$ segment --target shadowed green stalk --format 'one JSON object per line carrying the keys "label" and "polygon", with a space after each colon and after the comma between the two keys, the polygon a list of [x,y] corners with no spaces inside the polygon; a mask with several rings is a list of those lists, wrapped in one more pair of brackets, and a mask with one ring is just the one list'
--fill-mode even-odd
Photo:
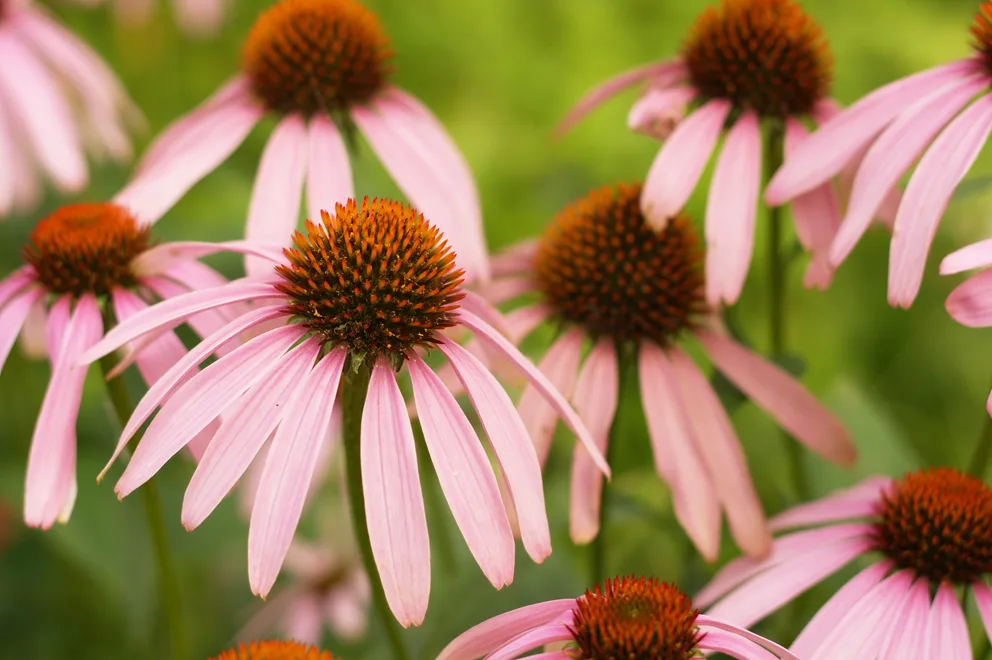
{"label": "shadowed green stalk", "polygon": [[356,369],[354,363],[346,364],[341,390],[343,446],[345,454],[348,495],[352,522],[357,546],[361,554],[364,567],[370,582],[374,605],[385,631],[396,660],[410,660],[403,642],[399,626],[388,605],[372,550],[366,519],[360,455],[362,416],[371,376],[371,364],[363,361]]}
{"label": "shadowed green stalk", "polygon": [[983,428],[971,459],[968,466],[968,473],[980,479],[986,474],[989,460],[992,455],[992,417],[986,414]]}

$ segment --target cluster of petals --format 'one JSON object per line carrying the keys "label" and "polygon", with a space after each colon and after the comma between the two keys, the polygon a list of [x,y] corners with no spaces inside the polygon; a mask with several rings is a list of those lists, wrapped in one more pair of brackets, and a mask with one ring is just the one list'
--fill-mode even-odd
{"label": "cluster of petals", "polygon": [[[124,321],[77,359],[83,365],[143,337],[153,337],[200,313],[234,304],[259,303],[210,335],[171,366],[140,401],[124,429],[114,458],[159,407],[115,488],[122,498],[148,480],[176,453],[221,415],[222,421],[199,462],[183,501],[182,522],[189,530],[198,526],[230,491],[271,436],[250,517],[248,577],[253,591],[264,596],[271,590],[295,532],[321,448],[328,440],[335,399],[350,355],[342,345],[325,350],[321,339],[293,320],[283,304],[287,296],[276,287],[281,277],[272,269],[269,275],[252,276],[167,300]],[[361,426],[361,460],[367,521],[372,549],[389,605],[403,626],[420,624],[427,609],[430,587],[430,547],[411,422],[395,373],[387,358],[379,357],[373,366]],[[485,575],[498,588],[513,581],[514,536],[491,463],[467,416],[441,380],[418,354],[404,359],[428,451],[456,523]],[[454,369],[480,419],[508,488],[525,550],[538,563],[550,554],[551,546],[539,460],[525,428],[508,395],[480,360],[460,345],[438,333],[433,342]],[[608,468],[581,420],[545,376],[482,317],[493,318],[492,310],[469,294],[457,311],[457,326],[470,331],[495,355],[513,364],[537,387],[608,473]],[[245,333],[253,338],[199,371],[198,365],[222,346]]]}
{"label": "cluster of petals", "polygon": [[[171,0],[177,22],[184,31],[193,36],[205,37],[215,35],[221,27],[228,11],[228,5],[231,0]],[[141,26],[151,21],[155,14],[156,0],[73,0],[78,4],[90,7],[112,4],[114,12],[122,24],[130,26]]]}
{"label": "cluster of petals", "polygon": [[[705,559],[715,562],[720,546],[721,512],[726,515],[733,538],[748,555],[761,556],[768,551],[771,535],[733,425],[707,378],[688,354],[676,345],[662,346],[648,339],[638,345],[638,370],[641,396],[658,474],[672,490],[675,515]],[[714,313],[690,330],[717,368],[796,439],[827,460],[844,465],[851,465],[857,455],[849,434],[841,422],[788,373],[731,339]],[[619,394],[618,352],[613,338],[590,339],[580,326],[566,327],[537,364],[557,390],[568,396],[590,431],[600,451],[605,455]],[[598,534],[603,481],[584,448],[577,446],[573,459],[571,493],[571,536],[576,543],[588,543]],[[540,289],[531,277],[536,241],[516,245],[493,259],[493,282],[479,291],[494,305]],[[544,463],[554,434],[557,416],[532,386],[526,386],[520,400],[520,413]],[[543,300],[517,308],[506,315],[506,324],[514,340],[522,340],[544,322],[554,318],[554,312]],[[583,358],[586,345],[593,346]]]}
{"label": "cluster of petals", "polygon": [[[972,658],[966,619],[953,585],[945,581],[938,585],[908,569],[900,569],[885,557],[863,569],[838,590],[808,623],[789,649],[804,660],[832,660],[836,658],[947,660]],[[777,538],[768,557],[762,560],[742,558],[729,562],[693,600],[695,606],[702,608],[710,615],[745,627],[753,624],[856,559],[873,551],[871,520],[877,516],[884,494],[892,487],[892,479],[873,476],[848,489],[836,492],[825,498],[789,509],[770,521],[775,531],[797,530]],[[992,590],[980,579],[970,585],[987,632],[992,636]]]}
{"label": "cluster of petals", "polygon": [[0,120],[0,218],[11,212],[27,212],[39,203],[46,181],[65,192],[78,192],[88,184],[87,154],[126,162],[132,154],[127,125],[141,119],[116,77],[95,52],[51,18],[45,10],[28,0],[12,0],[0,6]]}

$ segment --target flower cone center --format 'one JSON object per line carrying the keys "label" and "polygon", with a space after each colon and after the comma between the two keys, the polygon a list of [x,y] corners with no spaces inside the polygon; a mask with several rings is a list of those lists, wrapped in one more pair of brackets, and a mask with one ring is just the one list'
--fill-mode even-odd
{"label": "flower cone center", "polygon": [[568,321],[582,325],[592,336],[611,336],[620,341],[647,338],[664,345],[675,340],[705,306],[703,298],[702,252],[690,220],[682,215],[671,219],[665,230],[658,232],[648,226],[640,210],[641,184],[599,188],[562,210],[542,236],[535,263],[536,281],[552,307]]}
{"label": "flower cone center", "polygon": [[971,583],[992,570],[992,489],[979,479],[948,468],[934,468],[907,475],[895,484],[893,490],[884,495],[880,507],[880,520],[875,524],[874,537],[876,548],[893,560],[899,568],[911,569],[935,582],[948,581],[957,584]]}
{"label": "flower cone center", "polygon": [[752,110],[764,117],[782,117],[809,114],[819,100],[827,95],[832,73],[832,58],[819,26],[806,14],[795,0],[722,0],[719,7],[709,7],[699,16],[683,49],[683,57],[693,83],[704,98],[721,98],[730,100],[738,111]]}
{"label": "flower cone center", "polygon": [[339,111],[366,102],[382,88],[391,70],[388,61],[392,55],[387,37],[375,15],[356,0],[281,0],[258,18],[245,43],[243,55],[243,69],[258,96],[272,111],[286,113],[298,112],[309,116],[317,112]]}
{"label": "flower cone center", "polygon": [[293,240],[294,246],[285,251],[290,264],[276,267],[283,280],[276,286],[289,296],[289,310],[330,345],[344,345],[354,354],[404,356],[415,346],[432,346],[436,332],[455,324],[455,312],[463,295],[460,290],[463,272],[455,267],[455,256],[439,232],[417,211],[399,202],[365,198],[360,205],[350,199],[346,205],[337,205],[333,216],[324,211],[320,222],[307,221],[305,234],[297,232]]}
{"label": "flower cone center", "polygon": [[136,284],[136,277],[131,268],[131,261],[150,246],[150,227],[141,225],[124,207],[108,203],[82,203],[63,207],[40,221],[32,232],[22,254],[25,261],[34,267],[42,284],[55,293],[80,295],[87,292],[102,295],[109,293],[114,287],[129,287]]}
{"label": "flower cone center", "polygon": [[970,32],[973,38],[972,45],[978,54],[986,73],[992,77],[992,0],[984,0],[976,13]]}
{"label": "flower cone center", "polygon": [[335,660],[329,652],[323,652],[316,648],[293,642],[273,641],[264,641],[262,642],[253,642],[248,645],[240,644],[238,648],[223,652],[212,660]]}
{"label": "flower cone center", "polygon": [[697,645],[701,637],[695,624],[699,611],[692,608],[690,599],[671,584],[660,582],[656,579],[634,578],[607,579],[602,589],[598,586],[578,599],[572,630],[574,640],[578,648],[576,657],[582,660],[684,660],[695,657]]}

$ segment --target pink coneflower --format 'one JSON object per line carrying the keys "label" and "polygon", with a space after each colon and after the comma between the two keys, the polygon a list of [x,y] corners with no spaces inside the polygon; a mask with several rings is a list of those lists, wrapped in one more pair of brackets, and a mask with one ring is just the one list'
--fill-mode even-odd
{"label": "pink coneflower", "polygon": [[131,145],[125,129],[125,118],[136,119],[138,115],[117,79],[96,53],[27,0],[0,0],[0,104],[0,218],[12,211],[27,212],[40,201],[43,177],[63,192],[75,192],[84,188],[89,180],[85,154],[125,161],[131,157]]}
{"label": "pink coneflower", "polygon": [[766,190],[766,201],[774,206],[808,193],[837,173],[857,153],[867,151],[856,175],[845,217],[828,253],[832,267],[842,262],[861,238],[885,194],[920,158],[907,186],[895,220],[889,267],[888,300],[891,305],[909,308],[918,293],[929,248],[939,222],[954,191],[978,155],[992,129],[992,95],[986,94],[992,75],[992,1],[987,0],[980,5],[971,29],[976,53],[971,56],[909,76],[872,92],[824,125],[814,135],[791,153]]}
{"label": "pink coneflower", "polygon": [[[182,29],[191,35],[199,37],[213,36],[218,32],[227,13],[230,0],[171,0],[177,22]],[[144,25],[153,19],[157,2],[154,0],[109,0],[121,22],[128,25]],[[106,4],[108,0],[73,0],[79,4],[93,7]]]}
{"label": "pink coneflower", "polygon": [[[630,128],[666,140],[648,172],[641,199],[642,210],[653,227],[660,229],[685,206],[726,128],[726,140],[716,163],[706,208],[707,278],[706,300],[712,305],[737,302],[751,263],[763,159],[781,158],[782,144],[771,145],[776,153],[762,153],[762,122],[768,131],[784,132],[784,151],[790,153],[809,137],[804,120],[820,123],[837,112],[837,104],[827,96],[833,62],[821,30],[795,0],[722,0],[719,7],[709,7],[699,16],[678,57],[631,71],[603,83],[580,101],[558,130],[567,130],[592,109],[619,92],[637,83],[647,83],[647,89],[629,113]],[[806,286],[827,287],[834,271],[826,262],[826,253],[839,221],[839,204],[830,180],[826,177],[792,204],[799,241],[813,256],[805,278]],[[688,108],[695,107],[683,120]]]}
{"label": "pink coneflower", "polygon": [[[579,418],[546,378],[482,317],[491,310],[460,288],[462,274],[441,234],[413,209],[397,202],[365,199],[360,205],[352,200],[295,235],[285,261],[266,274],[167,301],[117,327],[80,359],[87,363],[136,338],[168,328],[195,313],[235,302],[254,300],[275,302],[247,313],[206,339],[169,370],[138,405],[118,444],[121,449],[151,414],[160,406],[115,489],[122,498],[146,481],[197,432],[223,412],[224,421],[205,452],[186,493],[181,520],[189,530],[200,524],[234,485],[273,432],[249,525],[249,577],[253,592],[265,596],[273,585],[299,520],[315,459],[326,439],[336,396],[349,401],[369,382],[361,420],[361,465],[367,526],[378,572],[392,611],[403,626],[420,624],[426,611],[430,586],[430,561],[427,528],[410,421],[396,376],[404,365],[409,376],[426,444],[454,517],[480,567],[497,589],[513,580],[514,540],[491,464],[466,415],[419,353],[436,348],[454,367],[482,423],[512,498],[524,546],[535,562],[551,553],[539,462],[532,443],[508,395],[479,360],[441,333],[448,328],[464,328],[522,370],[607,469]],[[196,374],[195,367],[228,338],[268,322],[267,330]]]}
{"label": "pink coneflower", "polygon": [[[718,553],[722,511],[726,514],[732,535],[747,553],[759,556],[768,550],[770,534],[740,446],[729,419],[707,379],[678,343],[690,337],[699,341],[716,367],[796,438],[829,460],[848,465],[854,460],[855,450],[842,424],[787,373],[729,338],[716,315],[703,300],[702,252],[690,219],[683,214],[669,219],[660,233],[649,225],[640,209],[641,185],[600,188],[562,210],[538,241],[525,244],[494,260],[495,280],[481,292],[496,302],[531,292],[541,293],[541,300],[511,312],[506,318],[515,339],[521,339],[546,319],[561,325],[561,333],[538,364],[558,390],[569,396],[604,454],[617,407],[621,356],[635,353],[642,400],[658,473],[673,491],[676,516],[703,555],[712,562]],[[576,449],[572,470],[571,535],[578,544],[588,542],[598,534],[602,481],[584,450]],[[520,401],[521,417],[535,440],[543,463],[553,435],[556,418],[530,387]],[[583,361],[584,347],[592,346]]]}
{"label": "pink coneflower", "polygon": [[[301,188],[307,187],[307,218],[319,218],[319,211],[355,195],[345,141],[354,139],[356,125],[405,195],[443,231],[470,277],[486,278],[488,270],[477,190],[466,162],[439,122],[420,101],[390,83],[392,50],[377,17],[356,0],[281,0],[261,15],[246,40],[241,73],[221,88],[210,100],[166,130],[144,156],[135,179],[122,194],[127,203],[152,215],[173,203],[235,150],[257,123],[268,114],[280,119],[263,153],[250,202],[246,231],[248,239],[268,243],[285,240],[297,225]],[[250,272],[263,271],[269,267],[257,260],[249,260]]]}
{"label": "pink coneflower", "polygon": [[[75,419],[79,409],[86,370],[72,367],[80,354],[99,341],[107,324],[125,320],[154,302],[207,286],[218,286],[227,280],[194,258],[226,247],[189,243],[152,245],[151,228],[122,207],[111,203],[67,205],[39,222],[23,251],[25,265],[0,282],[0,368],[6,360],[19,333],[34,340],[45,338],[42,346],[32,346],[32,351],[44,350],[52,366],[52,374],[35,427],[28,461],[24,507],[26,524],[44,528],[67,521],[76,497],[75,461],[76,457]],[[175,333],[167,332],[138,347],[120,369],[134,361],[145,382],[151,384],[187,351]],[[209,335],[228,321],[221,313],[213,312],[189,318],[190,327],[202,335]],[[199,436],[191,446],[195,454],[201,452],[205,436]],[[226,244],[227,248],[241,249],[236,244]]]}
{"label": "pink coneflower", "polygon": [[[984,269],[977,274],[970,277],[952,291],[945,302],[945,306],[950,316],[963,325],[969,327],[992,327],[992,268],[992,239],[987,239],[958,250],[944,258],[940,266],[940,272],[944,275],[954,274],[978,268]],[[987,402],[987,410],[992,416],[992,393]]]}
{"label": "pink coneflower", "polygon": [[336,660],[330,652],[322,651],[316,647],[296,642],[274,641],[261,641],[248,644],[241,644],[237,647],[223,652],[210,660]]}
{"label": "pink coneflower", "polygon": [[438,656],[438,660],[513,660],[547,644],[566,643],[566,647],[557,651],[549,651],[526,657],[543,660],[555,658],[578,660],[597,660],[609,658],[691,659],[706,653],[719,652],[740,660],[781,659],[797,660],[794,655],[775,643],[739,627],[699,613],[687,597],[673,585],[650,578],[623,577],[609,580],[578,598],[555,600],[524,607],[493,618],[467,631],[450,643]]}
{"label": "pink coneflower", "polygon": [[811,528],[781,536],[774,542],[772,553],[763,561],[742,558],[729,563],[694,600],[697,607],[709,609],[709,615],[744,626],[751,625],[862,555],[882,555],[880,560],[859,572],[822,607],[791,646],[792,653],[807,660],[917,658],[924,660],[962,660],[972,658],[966,620],[955,591],[959,587],[973,592],[987,630],[992,630],[992,595],[984,580],[992,570],[992,489],[982,481],[949,468],[934,468],[908,474],[901,479],[869,478],[854,487],[783,512],[771,522],[775,530]]}

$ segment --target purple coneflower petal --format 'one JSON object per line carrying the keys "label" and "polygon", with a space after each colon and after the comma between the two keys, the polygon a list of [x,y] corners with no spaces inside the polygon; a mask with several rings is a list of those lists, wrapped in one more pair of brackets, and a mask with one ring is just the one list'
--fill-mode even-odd
{"label": "purple coneflower petal", "polygon": [[687,73],[684,63],[676,58],[658,63],[653,63],[622,73],[603,82],[587,92],[573,107],[565,118],[559,123],[554,132],[556,137],[560,137],[569,131],[590,112],[603,103],[632,86],[645,81],[651,81],[653,87],[662,88],[680,81],[686,77]]}
{"label": "purple coneflower petal", "polygon": [[970,277],[952,290],[945,302],[945,308],[950,316],[959,323],[968,327],[989,327],[992,323],[992,269],[986,269]]}
{"label": "purple coneflower petal", "polygon": [[940,85],[973,72],[975,66],[970,58],[945,64],[896,81],[875,90],[829,121],[822,123],[819,128],[776,173],[766,188],[765,199],[770,206],[777,206],[826,182],[840,171],[860,149],[909,105]]}
{"label": "purple coneflower petal", "polygon": [[889,304],[909,308],[915,298],[921,284],[926,258],[940,219],[954,190],[963,178],[977,157],[992,130],[992,95],[986,95],[965,110],[946,127],[923,156],[908,184],[896,219],[890,253],[889,278]]}
{"label": "purple coneflower petal", "polygon": [[573,634],[569,627],[572,619],[570,611],[568,615],[568,624],[555,622],[547,625],[536,627],[523,633],[486,656],[486,660],[514,660],[527,652],[551,643],[573,640]]}
{"label": "purple coneflower petal", "polygon": [[16,296],[21,293],[24,288],[33,283],[37,282],[37,275],[32,266],[22,266],[0,281],[0,309]]}
{"label": "purple coneflower petal", "polygon": [[[48,356],[46,334],[48,322],[48,316],[47,301],[40,297],[30,307],[21,327],[18,338],[23,354],[30,359],[42,359]],[[0,339],[0,370],[6,358],[3,347],[5,344]]]}
{"label": "purple coneflower petal", "polygon": [[679,124],[657,154],[646,177],[641,198],[641,209],[649,224],[658,229],[663,229],[669,218],[681,211],[689,198],[713,152],[731,108],[731,103],[723,98],[708,101]]}
{"label": "purple coneflower petal", "polygon": [[[525,338],[552,315],[553,311],[544,302],[515,309],[504,316],[504,322],[508,327],[511,339],[518,342]],[[549,379],[557,385],[550,375]],[[542,368],[543,373],[549,374]]]}
{"label": "purple coneflower petal", "polygon": [[852,465],[856,457],[856,450],[847,431],[838,419],[824,407],[797,381],[781,368],[766,361],[731,339],[712,331],[698,331],[696,335],[719,370],[725,375],[759,406],[766,411],[787,431],[805,445],[828,460],[843,465]]}
{"label": "purple coneflower petal", "polygon": [[878,137],[867,152],[858,169],[843,223],[830,250],[830,261],[835,267],[844,260],[868,228],[879,207],[888,193],[936,135],[987,82],[984,77],[971,76],[953,79],[941,88],[910,105]]}
{"label": "purple coneflower petal", "polygon": [[729,131],[714,171],[706,208],[705,232],[707,245],[706,256],[706,290],[708,303],[716,308],[721,302],[732,304],[737,301],[745,281],[753,253],[754,227],[762,167],[761,136],[757,114],[748,110],[735,123]]}
{"label": "purple coneflower petal", "polygon": [[709,615],[701,615],[696,618],[696,624],[702,628],[713,628],[731,633],[739,636],[775,653],[781,660],[801,660],[788,650],[774,642],[733,624],[718,619]]}
{"label": "purple coneflower petal", "polygon": [[464,632],[446,646],[436,660],[472,660],[486,655],[522,634],[534,628],[547,625],[576,608],[576,600],[572,598],[549,601],[523,607],[507,612],[487,620]]}
{"label": "purple coneflower petal", "polygon": [[520,275],[528,275],[532,272],[534,259],[537,253],[540,243],[540,239],[534,238],[520,241],[494,255],[490,260],[491,274],[493,278]]}
{"label": "purple coneflower petal", "polygon": [[[147,384],[151,385],[164,374],[179,360],[186,354],[187,350],[178,337],[174,332],[164,332],[146,347],[136,357],[137,366],[143,378]],[[148,308],[148,304],[129,290],[117,287],[111,291],[111,295],[114,312],[117,322],[121,323],[132,317],[137,313]]]}
{"label": "purple coneflower petal", "polygon": [[24,159],[18,152],[7,118],[0,112],[0,217],[10,212],[13,207],[18,188],[15,182],[15,168],[24,166]]}
{"label": "purple coneflower petal", "polygon": [[[247,312],[249,308],[240,303],[236,303],[195,314],[184,321],[200,338],[205,338],[218,331],[230,322],[231,318],[235,318]],[[192,287],[177,283],[175,277],[144,277],[138,282],[164,300],[187,294],[198,289],[214,288],[210,286]],[[169,330],[150,333],[130,343],[128,352],[109,375],[114,375],[121,372],[134,361],[137,356],[160,335],[169,334]],[[235,347],[235,342],[231,342],[215,351],[219,358]],[[224,279],[218,286],[223,286],[227,283]]]}
{"label": "purple coneflower petal", "polygon": [[[587,357],[577,380],[572,402],[602,454],[606,456],[611,426],[617,409],[619,390],[619,370],[616,349],[612,338],[598,340]],[[571,482],[570,534],[574,544],[590,543],[600,531],[600,514],[603,484],[603,476],[584,448],[580,445],[574,449]]]}
{"label": "purple coneflower petal", "polygon": [[49,361],[53,366],[60,360],[59,356],[67,328],[70,322],[73,298],[72,294],[64,294],[56,298],[49,311],[49,318],[46,330],[46,343],[49,349]]}
{"label": "purple coneflower petal", "polygon": [[225,0],[174,0],[176,17],[177,22],[184,31],[190,34],[202,36],[207,36],[216,34],[220,27],[226,13]]}
{"label": "purple coneflower petal", "polygon": [[586,448],[601,471],[609,478],[610,470],[605,459],[600,453],[581,420],[561,393],[555,388],[544,374],[509,341],[477,316],[461,308],[459,312],[460,323],[470,329],[481,339],[509,361],[537,387],[551,404],[567,427],[572,431]]}
{"label": "purple coneflower petal", "polygon": [[[271,441],[257,491],[249,528],[248,551],[248,573],[253,593],[265,597],[274,584],[299,522],[321,449],[328,440],[333,410],[346,355],[345,350],[333,350],[306,374],[288,402],[285,412]],[[300,359],[312,364],[322,348],[320,343],[312,339],[304,342],[296,352],[304,354]]]}
{"label": "purple coneflower petal", "polygon": [[[165,243],[155,246],[142,253],[131,262],[131,267],[136,276],[141,277],[158,275],[178,265],[221,252],[232,252],[256,256],[269,262],[269,267],[285,261],[281,245],[277,243],[266,244],[260,241],[233,241],[219,242],[183,241]],[[226,279],[220,284],[227,284]]]}
{"label": "purple coneflower petal", "polygon": [[945,275],[954,274],[973,269],[986,267],[992,264],[992,239],[986,239],[957,250],[946,256],[942,261],[940,267],[940,274]]}
{"label": "purple coneflower petal", "polygon": [[[925,647],[926,624],[930,607],[930,599],[929,580],[924,577],[918,577],[910,588],[900,607],[899,611],[890,613],[890,617],[893,622],[885,640],[878,653],[878,659],[897,658],[901,660],[923,657]],[[966,656],[945,656],[949,658]]]}
{"label": "purple coneflower petal", "polygon": [[744,552],[753,556],[763,556],[769,551],[771,540],[769,528],[749,474],[745,458],[727,414],[706,379],[689,357],[679,349],[673,348],[668,353],[675,381],[680,383],[680,390],[694,437],[700,442],[700,453],[714,481],[717,495],[724,508],[733,537]]}
{"label": "purple coneflower petal", "polygon": [[438,343],[438,347],[453,366],[480,419],[498,460],[513,499],[525,549],[534,561],[541,562],[551,553],[551,543],[540,466],[536,453],[525,428],[507,393],[480,361],[456,343],[444,340]]}
{"label": "purple coneflower petal", "polygon": [[930,620],[934,625],[929,627],[939,641],[932,636],[930,642],[931,658],[964,659],[973,658],[966,618],[957,597],[953,586],[943,582],[937,591],[930,614]]}
{"label": "purple coneflower petal", "polygon": [[473,556],[491,583],[498,589],[512,582],[514,569],[514,545],[513,536],[492,468],[471,424],[455,399],[440,380],[422,360],[414,358],[406,363],[411,377],[416,404],[426,444],[445,498]]}
{"label": "purple coneflower petal", "polygon": [[65,518],[75,496],[76,436],[76,420],[87,370],[74,368],[74,362],[79,353],[98,339],[103,329],[100,311],[95,297],[90,293],[79,298],[59,348],[49,384],[44,397],[32,439],[28,459],[24,501],[24,515],[27,525],[48,529],[60,518]]}
{"label": "purple coneflower petal", "polygon": [[694,88],[686,86],[679,86],[668,88],[650,88],[636,101],[629,111],[627,121],[630,130],[661,140],[666,139],[685,115],[687,106],[696,98],[697,92]]}
{"label": "purple coneflower petal", "polygon": [[190,531],[200,525],[237,483],[281,420],[288,415],[286,405],[307,381],[316,353],[310,341],[306,349],[292,352],[281,359],[279,367],[269,378],[251,388],[231,410],[208,446],[187,487],[182,508],[182,525]]}
{"label": "purple coneflower petal", "polygon": [[44,297],[45,291],[40,288],[35,288],[21,294],[5,305],[0,311],[0,369],[1,371],[19,334],[33,306]]}
{"label": "purple coneflower petal", "polygon": [[530,277],[531,273],[523,274],[522,272],[519,276],[503,277],[491,281],[479,287],[480,295],[493,304],[499,304],[531,292],[535,289],[533,281]]}
{"label": "purple coneflower petal", "polygon": [[257,337],[200,371],[173,392],[149,426],[115,488],[122,499],[149,479],[194,436],[238,399],[255,383],[266,377],[278,365],[284,354],[302,335],[304,330],[297,326],[284,326]]}
{"label": "purple coneflower petal", "polygon": [[354,186],[348,152],[340,133],[332,120],[323,114],[316,114],[309,121],[309,158],[307,168],[306,195],[308,220],[319,221],[321,210],[333,211],[337,203],[344,203],[349,199],[355,197]]}
{"label": "purple coneflower petal", "polygon": [[835,522],[848,519],[871,517],[877,515],[881,493],[891,485],[892,479],[885,477],[868,478],[856,486],[821,499],[793,507],[774,517],[770,522],[773,531],[780,531],[788,528]]}
{"label": "purple coneflower petal", "polygon": [[740,660],[778,660],[778,656],[751,642],[732,633],[721,630],[707,630],[699,645],[700,650],[715,651]]}
{"label": "purple coneflower petal", "polygon": [[696,449],[695,444],[669,363],[662,349],[652,342],[641,342],[638,369],[642,404],[652,445],[656,469],[671,489],[676,517],[706,561],[713,562],[718,556],[721,525],[721,513],[713,481]]}
{"label": "purple coneflower petal", "polygon": [[430,591],[430,548],[425,511],[419,477],[414,437],[403,398],[391,368],[384,359],[379,359],[373,370],[362,419],[361,462],[367,521],[372,550],[390,608],[403,628],[421,624],[427,609]]}

